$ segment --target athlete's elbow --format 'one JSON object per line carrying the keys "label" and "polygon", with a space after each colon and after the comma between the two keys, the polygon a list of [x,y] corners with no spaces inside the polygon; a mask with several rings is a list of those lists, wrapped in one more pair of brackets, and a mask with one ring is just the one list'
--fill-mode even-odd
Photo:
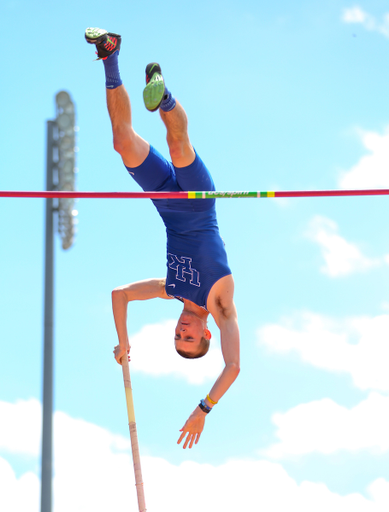
{"label": "athlete's elbow", "polygon": [[126,296],[125,292],[122,288],[118,287],[119,288],[115,288],[111,293],[112,303],[113,304],[126,300]]}
{"label": "athlete's elbow", "polygon": [[227,364],[227,367],[229,372],[235,380],[238,376],[240,372],[240,364],[236,362],[231,363]]}

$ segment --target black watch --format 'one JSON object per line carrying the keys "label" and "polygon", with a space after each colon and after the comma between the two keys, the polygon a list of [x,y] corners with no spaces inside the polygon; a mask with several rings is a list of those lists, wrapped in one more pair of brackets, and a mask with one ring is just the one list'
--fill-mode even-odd
{"label": "black watch", "polygon": [[209,413],[212,409],[206,405],[204,399],[202,399],[199,404],[200,409],[207,414]]}

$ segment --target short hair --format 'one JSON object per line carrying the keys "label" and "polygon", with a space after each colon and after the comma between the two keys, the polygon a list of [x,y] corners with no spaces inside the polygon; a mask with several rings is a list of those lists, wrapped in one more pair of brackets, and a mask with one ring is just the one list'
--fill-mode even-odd
{"label": "short hair", "polygon": [[210,340],[204,337],[202,337],[199,344],[199,349],[197,353],[195,354],[181,350],[180,350],[176,348],[176,350],[180,356],[189,359],[199,358],[202,357],[208,352],[210,344]]}

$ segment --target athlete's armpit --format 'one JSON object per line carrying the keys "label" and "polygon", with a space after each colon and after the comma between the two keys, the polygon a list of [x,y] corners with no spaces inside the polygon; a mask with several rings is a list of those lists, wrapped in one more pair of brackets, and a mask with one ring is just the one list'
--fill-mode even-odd
{"label": "athlete's armpit", "polygon": [[231,274],[218,280],[213,286],[209,294],[207,302],[207,308],[213,317],[220,329],[220,323],[228,319],[236,316],[236,310],[233,299],[234,291],[234,282]]}

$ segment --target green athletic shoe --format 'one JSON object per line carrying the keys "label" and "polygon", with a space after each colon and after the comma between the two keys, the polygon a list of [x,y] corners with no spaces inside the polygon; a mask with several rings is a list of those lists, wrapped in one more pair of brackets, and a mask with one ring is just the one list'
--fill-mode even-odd
{"label": "green athletic shoe", "polygon": [[86,29],[85,34],[85,38],[88,43],[96,45],[98,59],[105,59],[111,55],[115,52],[120,50],[121,40],[121,36],[114,33],[110,33],[104,29],[96,28],[91,27]]}
{"label": "green athletic shoe", "polygon": [[161,69],[158,63],[149,63],[146,68],[146,87],[144,88],[143,95],[144,103],[147,109],[152,112],[157,111],[164,97],[165,91],[165,87],[164,80],[162,74]]}

